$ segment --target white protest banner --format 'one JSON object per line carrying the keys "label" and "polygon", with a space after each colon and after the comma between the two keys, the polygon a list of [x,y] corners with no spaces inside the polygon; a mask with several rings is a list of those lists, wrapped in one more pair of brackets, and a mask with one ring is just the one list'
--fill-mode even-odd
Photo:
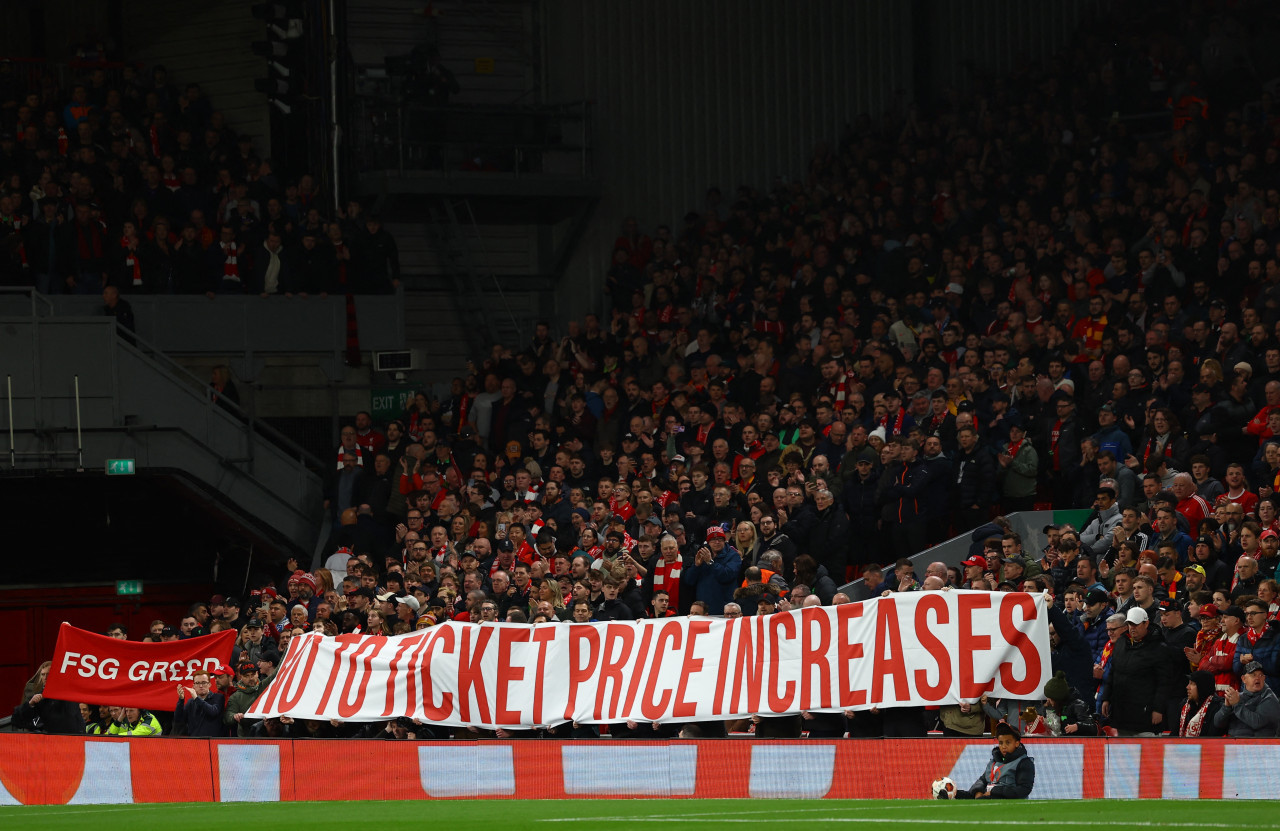
{"label": "white protest banner", "polygon": [[677,722],[818,711],[973,702],[982,696],[1036,698],[1051,676],[1048,627],[1042,595],[953,591],[902,593],[869,601],[742,618],[679,617],[648,621],[541,625],[448,623],[402,636],[323,636],[315,632],[294,638],[275,678],[250,709],[248,716],[368,721],[403,716],[443,725],[526,728],[564,723]]}

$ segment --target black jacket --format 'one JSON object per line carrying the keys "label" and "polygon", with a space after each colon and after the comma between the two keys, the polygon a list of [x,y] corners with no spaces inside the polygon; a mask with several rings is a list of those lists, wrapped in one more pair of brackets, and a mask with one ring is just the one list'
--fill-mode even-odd
{"label": "black jacket", "polygon": [[1157,711],[1164,717],[1175,688],[1173,655],[1166,643],[1161,630],[1152,622],[1145,638],[1136,642],[1124,637],[1117,642],[1111,657],[1109,667],[1110,679],[1103,697],[1110,705],[1109,724],[1118,729],[1139,732],[1152,731],[1159,732],[1169,728],[1168,718],[1159,725],[1153,726],[1151,715]]}
{"label": "black jacket", "polygon": [[44,698],[34,706],[26,700],[14,710],[12,722],[15,729],[27,731],[53,734],[84,735],[85,727],[80,711],[78,703],[48,698]]}
{"label": "black jacket", "polygon": [[51,273],[61,279],[75,274],[76,253],[71,223],[67,221],[59,221],[53,229],[41,217],[27,226],[23,233],[25,250],[27,261],[34,273],[41,274]]}
{"label": "black jacket", "polygon": [[842,507],[834,503],[824,511],[816,511],[816,521],[811,525],[804,550],[831,574],[842,580],[844,576],[848,557],[849,533],[849,523]]}
{"label": "black jacket", "polygon": [[958,452],[955,458],[951,486],[952,507],[959,509],[967,509],[974,505],[984,508],[992,504],[996,498],[995,486],[997,479],[996,461],[991,449],[984,443],[978,443],[970,453]]}

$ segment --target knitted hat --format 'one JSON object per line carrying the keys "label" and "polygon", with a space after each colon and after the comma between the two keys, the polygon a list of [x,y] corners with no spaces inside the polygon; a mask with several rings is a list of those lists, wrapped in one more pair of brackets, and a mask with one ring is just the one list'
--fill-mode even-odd
{"label": "knitted hat", "polygon": [[1064,672],[1058,671],[1050,681],[1045,684],[1044,691],[1044,696],[1052,701],[1061,703],[1066,701],[1070,694],[1070,688]]}

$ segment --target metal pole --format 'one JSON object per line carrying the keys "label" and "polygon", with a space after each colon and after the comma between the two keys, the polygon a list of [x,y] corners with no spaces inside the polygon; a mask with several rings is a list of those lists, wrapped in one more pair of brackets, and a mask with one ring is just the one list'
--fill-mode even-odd
{"label": "metal pole", "polygon": [[337,90],[339,50],[337,41],[334,0],[329,0],[329,14],[330,82],[330,113],[332,152],[333,193],[335,210],[341,210],[339,170],[339,144],[341,129],[337,110],[338,106],[338,94]]}
{"label": "metal pole", "polygon": [[249,548],[246,566],[246,572],[241,594],[243,595],[247,593],[248,589],[247,588],[249,582],[253,552],[253,543],[250,543]]}
{"label": "metal pole", "polygon": [[74,376],[76,419],[77,451],[78,458],[77,471],[82,473],[84,469],[83,460],[83,450],[80,397],[78,374]]}
{"label": "metal pole", "polygon": [[8,374],[7,379],[8,424],[9,428],[9,451],[11,468],[16,468],[16,455],[14,429],[13,402],[12,395],[12,376]]}

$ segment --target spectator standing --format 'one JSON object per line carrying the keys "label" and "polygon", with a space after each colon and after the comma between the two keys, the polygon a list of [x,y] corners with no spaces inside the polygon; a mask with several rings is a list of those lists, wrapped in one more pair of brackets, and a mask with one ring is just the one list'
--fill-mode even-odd
{"label": "spectator standing", "polygon": [[212,691],[209,672],[199,670],[193,673],[190,689],[180,683],[177,687],[178,701],[175,714],[175,729],[180,724],[185,725],[186,735],[193,737],[216,737],[225,735],[221,719],[226,700],[222,694]]}
{"label": "spectator standing", "polygon": [[1117,642],[1110,660],[1110,683],[1102,700],[1102,714],[1122,736],[1152,736],[1167,729],[1164,716],[1171,696],[1174,667],[1172,659],[1159,628],[1151,623],[1146,612],[1140,608],[1131,608],[1126,616],[1127,636]]}

